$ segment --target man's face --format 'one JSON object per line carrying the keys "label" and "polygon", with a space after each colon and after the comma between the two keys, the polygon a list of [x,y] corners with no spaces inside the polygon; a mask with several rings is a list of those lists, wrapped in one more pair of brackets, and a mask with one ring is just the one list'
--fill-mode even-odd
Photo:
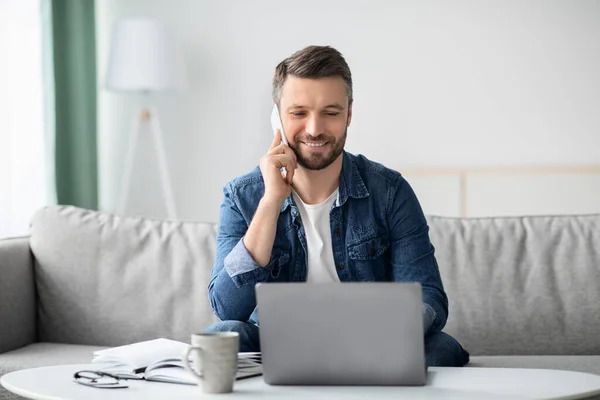
{"label": "man's face", "polygon": [[295,152],[299,165],[310,170],[321,170],[332,164],[342,153],[346,141],[347,129],[351,121],[352,109],[348,105],[348,98],[345,83],[341,77],[329,77],[316,79],[300,78],[293,76],[288,76],[282,88],[280,104],[280,112],[285,132],[291,149]]}

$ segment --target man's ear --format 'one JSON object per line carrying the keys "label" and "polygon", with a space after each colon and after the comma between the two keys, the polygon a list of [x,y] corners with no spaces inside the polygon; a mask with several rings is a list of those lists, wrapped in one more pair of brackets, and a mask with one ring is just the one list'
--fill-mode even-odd
{"label": "man's ear", "polygon": [[348,109],[347,126],[348,127],[350,126],[352,117],[352,105],[350,105]]}

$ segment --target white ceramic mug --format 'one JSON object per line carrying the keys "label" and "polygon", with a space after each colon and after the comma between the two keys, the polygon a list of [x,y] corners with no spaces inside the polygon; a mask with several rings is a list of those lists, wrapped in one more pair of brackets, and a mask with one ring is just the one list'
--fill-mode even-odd
{"label": "white ceramic mug", "polygon": [[[219,332],[217,333],[203,333],[191,335],[191,346],[186,350],[182,356],[183,365],[187,371],[195,376],[202,387],[205,393],[229,393],[233,391],[233,385],[236,378],[238,358],[239,342],[239,334],[236,332]],[[193,351],[193,369],[189,362],[189,356]]]}

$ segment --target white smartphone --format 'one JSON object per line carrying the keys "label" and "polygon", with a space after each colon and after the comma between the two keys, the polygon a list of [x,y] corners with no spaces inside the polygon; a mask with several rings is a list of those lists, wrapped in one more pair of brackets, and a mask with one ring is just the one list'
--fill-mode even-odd
{"label": "white smartphone", "polygon": [[[284,131],[282,122],[277,105],[274,104],[273,107],[271,117],[271,124],[274,134],[278,128],[281,136],[281,140],[284,145],[289,146]],[[287,172],[285,168],[280,168],[284,178],[287,178]]]}
{"label": "white smartphone", "polygon": [[285,135],[282,122],[277,105],[275,104],[274,103],[271,118],[271,125],[274,132],[278,129],[279,129],[281,136],[282,143],[289,147],[288,142]]}

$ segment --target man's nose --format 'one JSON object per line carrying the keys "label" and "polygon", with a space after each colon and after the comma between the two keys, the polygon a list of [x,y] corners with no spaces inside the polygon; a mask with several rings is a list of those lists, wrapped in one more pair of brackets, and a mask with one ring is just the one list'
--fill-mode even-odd
{"label": "man's nose", "polygon": [[311,116],[308,120],[306,126],[306,132],[310,135],[314,137],[318,136],[324,132],[324,129],[322,119],[318,116]]}

